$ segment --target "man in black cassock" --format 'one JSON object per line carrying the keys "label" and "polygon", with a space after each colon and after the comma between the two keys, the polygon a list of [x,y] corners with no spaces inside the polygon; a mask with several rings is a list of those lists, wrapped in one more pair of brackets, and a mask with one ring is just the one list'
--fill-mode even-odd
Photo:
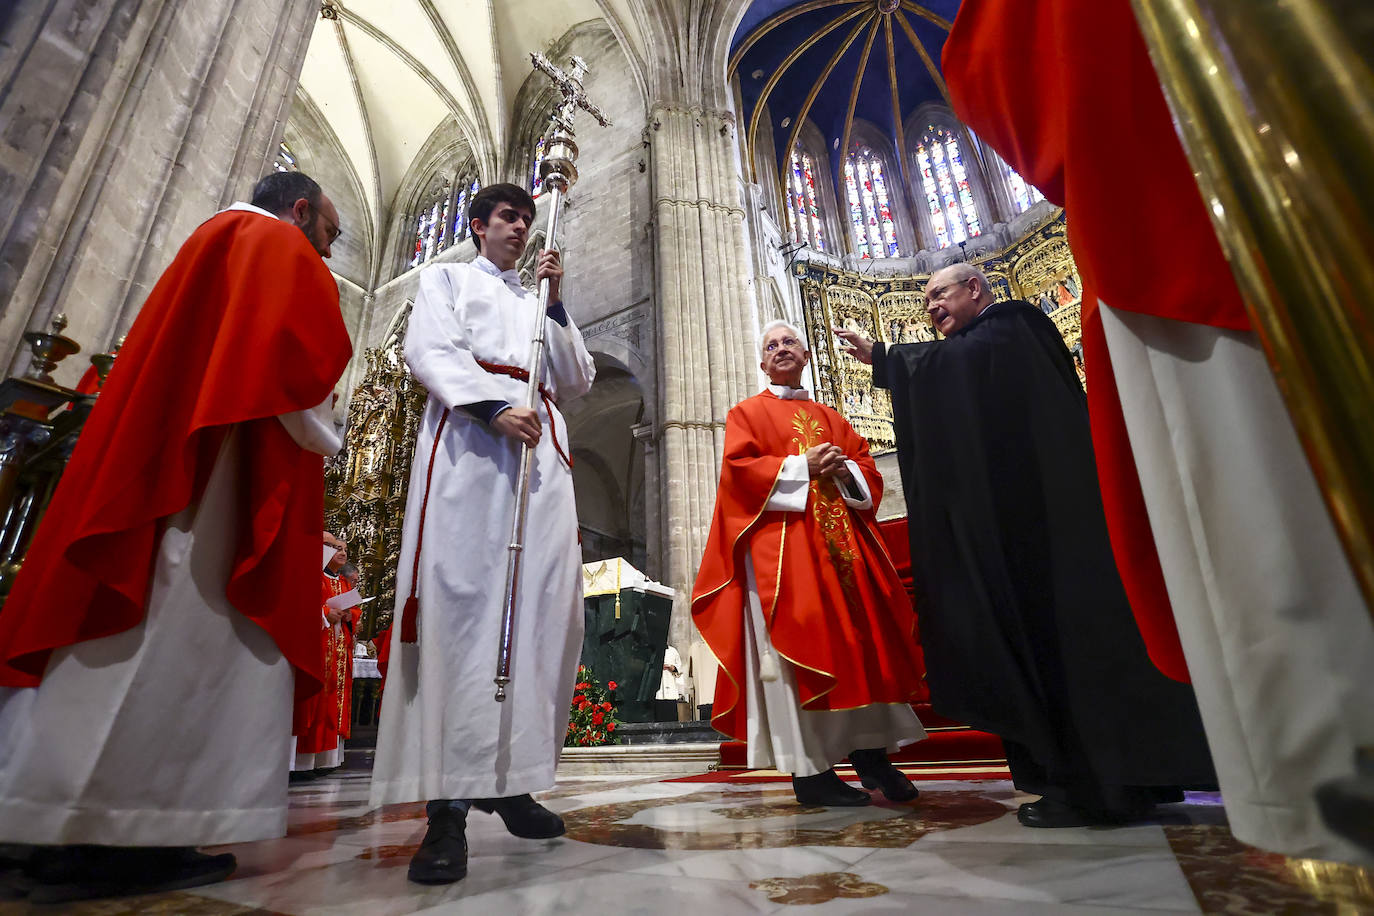
{"label": "man in black cassock", "polygon": [[933,704],[938,713],[1001,736],[1016,787],[1044,797],[1020,807],[1017,818],[1026,826],[1055,827],[1116,823],[1143,815],[1158,802],[1182,800],[1180,786],[1211,785],[1215,778],[1192,688],[1164,676],[1149,660],[1111,554],[1089,430],[1086,400],[1072,358],[1053,322],[1028,301],[995,302],[987,279],[976,267],[962,262],[934,272],[926,288],[927,310],[944,341],[887,346],[836,328],[854,357],[873,366],[874,385],[891,390],[899,461],[906,499],[919,622]]}

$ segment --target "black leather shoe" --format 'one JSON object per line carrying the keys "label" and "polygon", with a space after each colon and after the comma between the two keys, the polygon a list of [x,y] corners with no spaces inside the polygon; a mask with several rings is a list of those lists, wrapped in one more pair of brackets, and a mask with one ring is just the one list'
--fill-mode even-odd
{"label": "black leather shoe", "polygon": [[868,806],[873,802],[868,794],[851,786],[842,780],[832,768],[822,773],[806,777],[793,776],[792,781],[795,797],[800,804],[811,806],[844,807]]}
{"label": "black leather shoe", "polygon": [[1139,816],[1141,812],[1124,812],[1096,811],[1069,805],[1049,798],[1043,798],[1036,802],[1023,804],[1018,808],[1017,817],[1021,824],[1028,827],[1049,828],[1099,826],[1119,826],[1135,817]]}
{"label": "black leather shoe", "polygon": [[865,789],[878,789],[892,802],[904,802],[916,799],[920,793],[912,782],[890,760],[883,748],[854,750],[849,757],[862,784]]}
{"label": "black leather shoe", "polygon": [[119,847],[85,846],[37,847],[25,871],[33,882],[27,898],[32,903],[60,903],[87,899],[153,893],[191,888],[222,881],[236,869],[236,858],[231,854],[207,855],[189,847]]}
{"label": "black leather shoe", "polygon": [[528,793],[517,796],[489,799],[477,799],[472,801],[472,807],[485,812],[498,814],[511,834],[518,837],[533,839],[544,839],[558,837],[566,832],[565,824],[560,816],[534,801]]}
{"label": "black leather shoe", "polygon": [[410,881],[422,884],[450,884],[463,879],[467,872],[468,847],[465,835],[466,812],[448,806],[437,809],[428,819],[428,828],[420,846],[409,863],[408,876]]}

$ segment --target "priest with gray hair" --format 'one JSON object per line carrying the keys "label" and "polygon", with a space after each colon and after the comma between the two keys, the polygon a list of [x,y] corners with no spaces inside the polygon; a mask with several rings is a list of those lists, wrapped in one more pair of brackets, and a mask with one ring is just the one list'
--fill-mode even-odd
{"label": "priest with gray hair", "polygon": [[791,773],[796,800],[806,805],[853,806],[870,804],[870,795],[842,781],[832,765],[848,755],[864,788],[880,789],[890,801],[913,801],[918,792],[887,754],[926,735],[909,704],[923,693],[911,605],[876,527],[875,513],[884,486],[865,441],[836,410],[812,401],[801,380],[810,356],[798,329],[776,320],[762,330],[760,367],[771,381],[766,390],[736,405],[727,415],[724,453],[713,521],[693,592],[692,617],[726,675],[717,680],[712,723],[720,732],[747,742],[749,766]]}
{"label": "priest with gray hair", "polygon": [[1028,827],[1053,827],[1116,824],[1144,815],[1159,802],[1182,800],[1181,786],[1213,785],[1215,778],[1192,687],[1166,677],[1150,660],[1116,568],[1103,512],[1083,390],[1070,353],[1052,320],[1028,301],[997,301],[987,276],[973,264],[957,263],[935,271],[925,289],[927,313],[943,341],[886,346],[836,328],[850,355],[873,366],[874,386],[891,390],[898,455],[905,494],[922,642],[933,706],[938,713],[1001,736],[1016,787],[1043,798],[1020,806],[1017,818]]}

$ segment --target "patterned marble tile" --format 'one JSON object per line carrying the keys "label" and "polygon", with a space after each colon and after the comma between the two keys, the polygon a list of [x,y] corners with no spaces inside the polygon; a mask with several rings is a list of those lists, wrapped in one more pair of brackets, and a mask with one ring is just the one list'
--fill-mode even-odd
{"label": "patterned marble tile", "polygon": [[292,786],[289,836],[276,840],[225,847],[239,857],[240,868],[228,882],[188,892],[40,909],[18,900],[0,901],[0,916],[121,916],[134,913],[182,913],[194,916],[400,916],[411,913],[522,916],[526,914],[698,914],[920,914],[924,916],[1159,916],[1172,913],[1263,914],[1374,914],[1374,880],[1368,872],[1297,862],[1246,848],[1229,837],[1218,798],[1201,796],[1167,810],[1157,822],[1112,829],[1029,830],[1015,822],[1014,807],[1025,799],[1006,781],[922,782],[922,798],[914,804],[835,809],[800,807],[785,784],[670,783],[638,776],[566,780],[541,798],[568,820],[569,836],[548,842],[511,838],[497,817],[475,812],[469,817],[470,876],[451,887],[422,887],[406,881],[406,865],[423,836],[425,820],[421,804],[368,809],[368,773],[351,771]]}
{"label": "patterned marble tile", "polygon": [[1374,914],[1374,870],[1334,863],[1290,858],[1250,847],[1236,840],[1225,827],[1211,825],[1165,827],[1168,840],[1196,896],[1207,913],[1228,916],[1326,916],[1353,916],[1357,914]]}
{"label": "patterned marble tile", "polygon": [[1197,911],[1195,898],[1170,849],[1098,845],[1055,845],[990,843],[918,844],[905,850],[878,850],[855,863],[851,869],[867,879],[905,893],[984,900],[1002,900],[1170,911]]}

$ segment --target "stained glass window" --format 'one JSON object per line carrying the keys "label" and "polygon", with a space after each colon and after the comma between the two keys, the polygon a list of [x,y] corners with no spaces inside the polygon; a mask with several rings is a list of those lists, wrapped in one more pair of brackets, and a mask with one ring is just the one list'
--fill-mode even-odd
{"label": "stained glass window", "polygon": [[481,186],[480,181],[474,178],[468,186],[462,189],[459,193],[454,211],[452,234],[453,244],[468,238],[468,229],[467,211],[469,203]]}
{"label": "stained glass window", "polygon": [[469,182],[458,182],[459,191],[455,197],[453,183],[445,182],[441,190],[422,207],[415,218],[415,243],[409,266],[419,266],[440,252],[465,239],[468,235],[467,208],[472,197],[481,186],[477,178]]}
{"label": "stained glass window", "polygon": [[844,181],[856,246],[860,258],[876,258],[897,257],[899,253],[887,182],[880,157],[870,148],[861,146],[855,148],[846,159],[844,167]]}
{"label": "stained glass window", "polygon": [[818,204],[818,195],[815,178],[816,172],[811,155],[793,150],[791,158],[791,168],[789,176],[789,202],[788,217],[794,243],[807,244],[819,251],[826,251],[824,231]]}
{"label": "stained glass window", "polygon": [[276,172],[298,171],[299,169],[296,158],[286,143],[282,142],[279,147],[278,153],[274,163],[274,168]]}
{"label": "stained glass window", "polygon": [[1023,212],[1030,208],[1033,204],[1043,199],[1043,195],[1032,185],[1028,183],[1014,170],[1007,164],[1003,163],[1006,181],[1013,205],[1017,213]]}
{"label": "stained glass window", "polygon": [[973,193],[957,139],[949,129],[929,126],[915,150],[916,166],[938,248],[944,248],[982,234]]}
{"label": "stained glass window", "polygon": [[531,197],[538,197],[543,189],[543,183],[540,177],[540,167],[545,156],[545,139],[542,135],[536,143],[533,155],[531,178]]}

